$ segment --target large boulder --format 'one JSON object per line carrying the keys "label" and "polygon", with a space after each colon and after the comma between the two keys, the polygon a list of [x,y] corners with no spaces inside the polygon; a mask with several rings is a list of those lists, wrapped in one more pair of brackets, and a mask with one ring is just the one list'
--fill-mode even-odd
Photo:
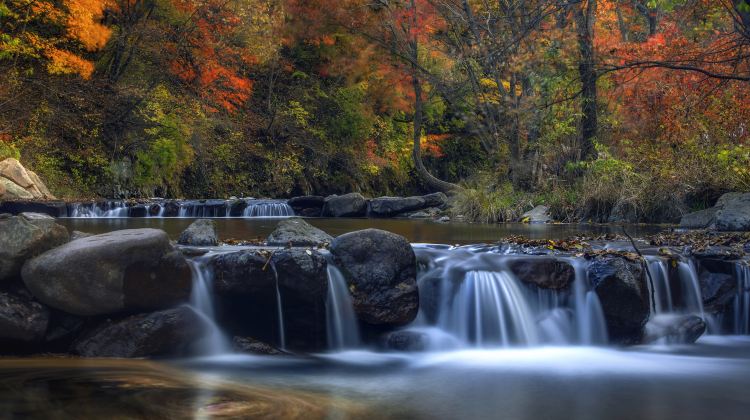
{"label": "large boulder", "polygon": [[242,199],[238,199],[233,201],[229,204],[229,217],[240,217],[244,215],[244,211],[248,206],[248,202]]}
{"label": "large boulder", "polygon": [[53,248],[68,242],[69,234],[66,228],[55,223],[55,219],[49,216],[35,213],[22,213],[21,215],[11,217],[7,215],[0,217],[0,283],[20,275],[21,268],[25,261]]}
{"label": "large boulder", "polygon": [[530,257],[528,258],[514,258],[508,262],[509,268],[518,279],[526,283],[531,284],[543,289],[551,289],[556,290],[567,289],[575,279],[575,271],[573,267],[570,263],[553,258],[541,257]]}
{"label": "large boulder", "polygon": [[326,198],[322,211],[322,217],[361,217],[366,215],[367,209],[367,201],[360,193],[352,193],[340,196],[333,195]]}
{"label": "large boulder", "polygon": [[609,335],[611,341],[623,344],[632,344],[640,342],[643,336],[643,329],[650,315],[650,299],[645,271],[641,264],[619,256],[606,255],[597,257],[591,262],[588,268],[588,279],[600,301]]}
{"label": "large boulder", "polygon": [[549,207],[540,205],[524,213],[521,217],[520,221],[526,223],[547,223],[552,221],[552,218],[549,213],[550,211]]}
{"label": "large boulder", "polygon": [[336,237],[331,246],[331,252],[335,263],[341,270],[349,285],[356,314],[361,321],[375,325],[399,326],[411,322],[416,316],[419,305],[419,298],[416,280],[416,257],[410,244],[404,237],[385,231],[374,229],[368,229],[349,233]]}
{"label": "large boulder", "polygon": [[17,185],[25,189],[34,185],[33,181],[21,163],[17,160],[13,158],[8,158],[0,162],[0,176],[12,181]]}
{"label": "large boulder", "polygon": [[716,218],[716,214],[719,209],[716,206],[703,210],[687,214],[682,217],[680,221],[679,227],[685,229],[710,229],[715,227]]}
{"label": "large boulder", "polygon": [[17,201],[8,201],[0,202],[0,213],[9,213],[14,215],[27,212],[28,213],[39,213],[48,215],[54,217],[63,217],[67,216],[67,207],[66,203],[59,201],[55,202],[49,201],[39,201],[19,200]]}
{"label": "large boulder", "polygon": [[39,191],[42,195],[42,198],[50,200],[54,200],[56,198],[49,190],[44,183],[36,173],[27,169],[27,174],[32,181],[34,185]]}
{"label": "large boulder", "polygon": [[177,217],[179,214],[180,209],[180,205],[178,202],[172,201],[168,201],[163,204],[164,210],[162,214],[163,217]]}
{"label": "large boulder", "polygon": [[8,179],[0,177],[0,189],[4,190],[0,196],[3,200],[30,200],[36,198],[34,195],[23,188],[19,186],[12,181]]}
{"label": "large boulder", "polygon": [[722,196],[717,203],[718,210],[716,214],[716,229],[720,231],[746,231],[750,230],[750,193],[729,193]]}
{"label": "large boulder", "polygon": [[182,245],[195,246],[217,246],[219,241],[216,231],[216,225],[214,220],[210,219],[198,219],[191,224],[187,229],[182,232],[179,238],[178,243]]}
{"label": "large boulder", "polygon": [[111,314],[124,311],[150,310],[168,307],[187,300],[191,290],[191,270],[183,255],[172,246],[166,233],[155,229],[135,229],[118,231],[79,239],[45,253],[27,262],[22,269],[22,278],[27,287],[42,303],[72,314],[86,316]]}
{"label": "large boulder", "polygon": [[325,302],[328,285],[327,268],[326,258],[319,252],[297,248],[278,251],[273,254],[272,259],[280,287],[298,294],[301,299],[313,302]]}
{"label": "large boulder", "polygon": [[727,310],[736,297],[738,282],[736,278],[738,267],[738,262],[733,260],[727,260],[721,257],[721,253],[708,258],[698,258],[698,274],[701,296],[703,300],[704,310],[709,313],[718,314]]}
{"label": "large boulder", "polygon": [[270,261],[270,256],[253,250],[243,250],[235,252],[217,254],[210,259],[209,265],[214,275],[214,281],[213,285],[215,293],[233,296],[253,294],[275,287],[275,278]]}
{"label": "large boulder", "polygon": [[6,200],[23,199],[55,199],[38,176],[34,172],[26,170],[20,162],[13,158],[8,158],[0,162],[0,184],[2,184],[5,190],[0,196]]}
{"label": "large boulder", "polygon": [[76,354],[86,357],[128,357],[126,358],[157,356],[178,356],[189,354],[193,346],[206,335],[208,328],[206,321],[190,307],[185,306],[157,312],[136,315],[114,322],[107,322],[84,335],[73,343],[72,351]]}
{"label": "large boulder", "polygon": [[49,323],[49,310],[39,303],[25,297],[4,292],[0,292],[0,339],[5,339],[23,341],[29,342],[34,341],[39,341],[43,339]]}
{"label": "large boulder", "polygon": [[370,205],[370,214],[377,217],[392,217],[404,213],[421,209],[425,207],[426,205],[425,199],[421,197],[382,197],[371,200]]}
{"label": "large boulder", "polygon": [[437,207],[441,208],[445,207],[448,203],[448,197],[442,192],[437,192],[435,193],[428,194],[421,197],[425,203],[425,207]]}
{"label": "large boulder", "polygon": [[298,218],[291,218],[279,222],[276,228],[267,238],[267,244],[275,246],[316,246],[329,244],[333,241],[333,237],[321,230],[309,224],[302,219]]}
{"label": "large boulder", "polygon": [[297,215],[308,217],[319,217],[321,214],[323,206],[324,206],[325,198],[321,196],[300,196],[298,197],[294,197],[288,200],[287,204],[291,207]]}

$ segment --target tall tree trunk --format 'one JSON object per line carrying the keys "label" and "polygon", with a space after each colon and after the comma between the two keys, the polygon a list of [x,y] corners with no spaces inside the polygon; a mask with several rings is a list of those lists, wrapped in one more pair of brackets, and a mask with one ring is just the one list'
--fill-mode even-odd
{"label": "tall tree trunk", "polygon": [[595,67],[594,38],[594,23],[596,7],[596,0],[588,0],[580,2],[575,11],[575,23],[580,56],[579,67],[579,76],[581,80],[581,107],[582,115],[580,131],[580,159],[585,160],[594,156],[595,152],[594,141],[598,130],[597,109],[597,76]]}
{"label": "tall tree trunk", "polygon": [[[422,130],[423,110],[422,87],[417,66],[419,55],[419,44],[415,33],[409,41],[412,64],[411,63],[412,77],[412,81],[415,98],[413,144],[412,154],[416,171],[424,183],[432,189],[443,192],[447,192],[462,189],[458,185],[441,180],[432,175],[423,164],[421,153],[421,138]],[[417,28],[417,11],[415,0],[411,0],[410,4],[413,14],[412,28]]]}

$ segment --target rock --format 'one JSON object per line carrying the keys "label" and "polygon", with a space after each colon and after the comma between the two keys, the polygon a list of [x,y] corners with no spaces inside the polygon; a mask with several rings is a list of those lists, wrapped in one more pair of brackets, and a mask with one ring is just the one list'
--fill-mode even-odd
{"label": "rock", "polygon": [[704,308],[706,312],[715,314],[724,312],[733,301],[736,295],[738,283],[736,278],[737,270],[737,263],[734,261],[729,261],[719,258],[698,258],[698,276]]}
{"label": "rock", "polygon": [[700,317],[693,315],[658,315],[649,321],[646,326],[643,341],[645,343],[680,344],[691,344],[701,337],[706,330],[706,324]]}
{"label": "rock", "polygon": [[368,229],[345,234],[336,238],[331,245],[331,251],[335,263],[342,272],[347,281],[352,295],[355,311],[361,321],[375,325],[400,326],[411,322],[416,316],[419,304],[419,299],[416,281],[416,257],[410,244],[404,237],[388,232],[375,229]]}
{"label": "rock", "polygon": [[47,200],[52,200],[57,199],[49,190],[36,173],[27,169],[27,174],[32,181],[34,185],[41,193],[43,198]]}
{"label": "rock", "polygon": [[432,217],[432,215],[424,211],[420,211],[409,214],[408,213],[408,218],[413,219],[427,219]]}
{"label": "rock", "polygon": [[205,334],[207,330],[206,322],[194,310],[187,306],[156,312],[136,315],[117,321],[105,323],[74,342],[72,349],[74,353],[86,357],[124,357],[129,358],[159,356],[179,356],[189,354],[191,349]]}
{"label": "rock", "polygon": [[274,231],[267,237],[267,244],[274,246],[286,246],[291,244],[293,246],[317,246],[331,243],[334,239],[330,235],[299,218],[291,218],[280,221]]}
{"label": "rock", "polygon": [[[0,200],[6,194],[7,190],[4,183],[0,183]],[[4,212],[0,211],[0,215],[1,214]],[[1,202],[0,204],[2,204]]]}
{"label": "rock", "polygon": [[63,202],[51,202],[29,201],[5,201],[0,204],[0,213],[20,214],[26,212],[46,214],[53,217],[63,217],[67,216],[67,205]]}
{"label": "rock", "polygon": [[198,219],[191,224],[186,230],[182,232],[179,238],[178,243],[182,245],[197,246],[217,246],[219,241],[218,240],[215,221],[211,219]]}
{"label": "rock", "polygon": [[211,259],[209,264],[214,274],[214,291],[219,294],[231,295],[252,294],[275,287],[275,278],[269,262],[270,255],[263,255],[256,251],[250,250],[242,250],[242,251],[218,254]]}
{"label": "rock", "polygon": [[118,231],[79,239],[47,252],[27,262],[22,269],[22,278],[27,287],[42,303],[72,314],[86,316],[111,314],[123,311],[148,310],[165,308],[187,300],[190,294],[192,281],[191,270],[182,254],[173,248],[166,233],[155,229],[136,229]]}
{"label": "rock", "polygon": [[254,339],[250,337],[243,337],[235,336],[232,340],[233,349],[237,352],[258,355],[283,355],[288,354],[268,344]]}
{"label": "rock", "polygon": [[421,197],[424,201],[426,207],[437,207],[441,208],[445,207],[448,203],[448,197],[442,192],[437,192],[431,194],[425,195]]}
{"label": "rock", "polygon": [[351,193],[340,196],[330,196],[326,198],[322,211],[322,217],[360,217],[365,216],[367,209],[367,201],[360,193]]}
{"label": "rock", "polygon": [[94,234],[78,231],[73,231],[70,236],[71,241],[83,238],[89,237],[94,235]]}
{"label": "rock", "polygon": [[567,262],[558,260],[554,258],[549,258],[542,257],[538,258],[532,258],[512,259],[508,264],[510,269],[517,278],[525,283],[532,284],[540,288],[557,290],[566,289],[570,286],[575,279],[575,269]]}
{"label": "rock", "polygon": [[624,200],[619,200],[612,209],[607,220],[608,223],[636,223],[639,221],[638,210],[630,201]]}
{"label": "rock", "polygon": [[442,216],[444,217],[440,217],[437,221],[440,223],[447,223],[451,221],[450,217],[446,216]]}
{"label": "rock", "polygon": [[235,200],[236,201],[231,202],[229,206],[229,213],[230,217],[239,217],[243,216],[245,210],[248,206],[247,200]]}
{"label": "rock", "polygon": [[0,282],[19,277],[22,265],[27,260],[41,254],[46,251],[69,241],[69,235],[66,228],[55,223],[55,219],[49,216],[35,213],[23,213],[18,216],[4,218],[0,219],[0,271]]}
{"label": "rock", "polygon": [[392,217],[402,213],[418,210],[426,207],[425,200],[421,197],[408,197],[404,198],[400,197],[382,197],[371,200],[370,205],[370,214],[376,217]]}
{"label": "rock", "polygon": [[8,339],[28,342],[35,341],[40,341],[44,338],[49,322],[49,310],[39,303],[29,299],[4,292],[0,292],[0,339]]}
{"label": "rock", "polygon": [[0,184],[5,191],[2,196],[3,200],[30,200],[35,198],[33,194],[22,188],[16,184],[12,181],[8,179],[0,177]]}
{"label": "rock", "polygon": [[717,203],[717,207],[721,208],[716,213],[716,229],[720,231],[746,231],[750,230],[750,193],[729,193],[722,196]]}
{"label": "rock", "polygon": [[325,302],[328,285],[326,258],[319,252],[301,249],[288,249],[273,253],[272,259],[278,278],[279,285],[285,289],[299,294],[300,298],[314,302]]}
{"label": "rock", "polygon": [[163,217],[178,217],[180,209],[180,207],[179,203],[173,201],[169,201],[163,204],[164,208]]}
{"label": "rock", "polygon": [[643,334],[643,329],[650,315],[650,298],[647,285],[645,272],[641,264],[627,260],[618,256],[602,256],[594,259],[590,264],[588,270],[588,279],[600,301],[607,327],[610,340],[622,344],[634,344],[641,341]]}
{"label": "rock", "polygon": [[717,207],[713,207],[707,209],[683,215],[680,221],[679,227],[685,229],[711,229],[715,228]]}
{"label": "rock", "polygon": [[325,198],[321,196],[300,196],[289,199],[287,203],[294,211],[297,215],[308,217],[317,217],[321,216],[322,209],[324,205]]}
{"label": "rock", "polygon": [[154,217],[158,216],[161,212],[162,206],[156,203],[155,203],[148,206],[148,212],[149,216]]}
{"label": "rock", "polygon": [[541,205],[539,205],[528,211],[522,215],[520,221],[526,223],[547,223],[553,221],[549,213],[549,207]]}
{"label": "rock", "polygon": [[35,184],[24,167],[19,161],[13,158],[8,158],[0,162],[0,176],[6,178],[22,188],[26,189],[31,187]]}
{"label": "rock", "polygon": [[127,212],[127,217],[134,218],[143,218],[148,217],[148,212],[149,212],[148,208],[144,205],[136,205],[134,206],[128,207]]}
{"label": "rock", "polygon": [[385,339],[385,348],[389,350],[401,352],[419,352],[427,350],[428,335],[420,331],[404,330],[388,333]]}

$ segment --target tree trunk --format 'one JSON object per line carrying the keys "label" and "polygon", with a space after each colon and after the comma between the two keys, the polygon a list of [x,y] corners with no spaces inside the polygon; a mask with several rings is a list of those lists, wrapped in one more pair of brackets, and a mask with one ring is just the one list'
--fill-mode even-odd
{"label": "tree trunk", "polygon": [[594,141],[598,130],[597,109],[597,78],[593,43],[594,37],[594,24],[596,5],[596,0],[582,1],[576,8],[575,27],[576,25],[580,58],[579,67],[579,76],[581,80],[581,107],[582,115],[580,131],[580,159],[585,160],[594,156],[595,152]]}

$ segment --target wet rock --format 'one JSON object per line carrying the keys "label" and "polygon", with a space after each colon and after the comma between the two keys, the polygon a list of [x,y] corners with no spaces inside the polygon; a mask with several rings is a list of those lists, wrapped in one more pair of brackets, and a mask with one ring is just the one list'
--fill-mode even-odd
{"label": "wet rock", "polygon": [[0,213],[9,213],[15,215],[26,212],[46,214],[52,217],[63,217],[67,216],[67,205],[63,202],[62,202],[23,201],[8,201],[0,202]]}
{"label": "wet rock", "polygon": [[679,227],[685,229],[711,229],[715,228],[717,207],[714,207],[683,215],[680,221]]}
{"label": "wet rock", "polygon": [[172,201],[168,201],[163,204],[164,208],[163,217],[176,217],[179,215],[180,207],[179,203]]}
{"label": "wet rock", "polygon": [[42,303],[72,314],[84,316],[112,314],[123,311],[148,310],[164,308],[188,300],[191,288],[191,271],[184,257],[170,243],[166,232],[154,229],[135,229],[118,231],[79,239],[47,252],[27,262],[22,269],[22,278],[27,287]]}
{"label": "wet rock", "polygon": [[361,217],[366,215],[367,209],[367,201],[360,193],[352,193],[340,196],[333,195],[333,196],[326,197],[322,211],[322,217]]}
{"label": "wet rock", "polygon": [[300,196],[291,198],[287,203],[294,211],[298,215],[308,217],[317,217],[321,216],[323,206],[325,202],[325,198],[321,196]]}
{"label": "wet rock", "polygon": [[609,335],[611,341],[622,344],[634,344],[640,342],[643,335],[643,329],[650,315],[650,298],[644,269],[642,265],[618,256],[601,256],[594,259],[589,265],[588,278],[601,303]]}
{"label": "wet rock", "polygon": [[55,219],[47,215],[35,213],[23,213],[18,216],[0,218],[0,283],[18,277],[24,262],[48,250],[63,244],[69,241],[69,235],[66,228],[55,223]]}
{"label": "wet rock", "polygon": [[232,343],[234,351],[242,353],[258,355],[284,355],[289,353],[287,353],[261,341],[256,340],[250,337],[242,337],[236,336],[232,338]]}
{"label": "wet rock", "polygon": [[375,229],[368,229],[341,235],[332,242],[331,249],[335,264],[340,268],[349,285],[355,310],[359,319],[364,322],[375,325],[401,326],[410,322],[416,317],[419,301],[416,280],[416,257],[410,244],[404,237],[388,232]]}
{"label": "wet rock", "polygon": [[552,218],[549,213],[549,207],[541,205],[533,208],[532,210],[528,211],[522,215],[520,221],[527,223],[547,223],[552,221]]}
{"label": "wet rock", "polygon": [[41,304],[25,297],[4,292],[0,292],[0,339],[5,339],[29,342],[35,341],[39,341],[43,339],[49,323],[49,310]]}
{"label": "wet rock", "polygon": [[442,208],[448,205],[448,197],[444,193],[440,192],[435,192],[437,193],[428,194],[421,197],[424,201],[425,207],[435,207]]}
{"label": "wet rock", "polygon": [[148,212],[149,216],[154,217],[158,216],[161,212],[162,207],[158,204],[151,204],[148,208]]}
{"label": "wet rock", "polygon": [[649,321],[646,326],[643,341],[645,343],[682,344],[692,344],[706,332],[706,324],[700,317],[693,315],[658,315]]}
{"label": "wet rock", "polygon": [[428,338],[426,334],[422,332],[409,330],[404,330],[400,331],[396,331],[386,334],[384,345],[387,350],[402,352],[420,352],[426,350]]}
{"label": "wet rock", "polygon": [[185,306],[152,313],[135,315],[118,321],[106,322],[76,341],[72,347],[73,352],[84,357],[123,357],[127,358],[161,356],[179,356],[188,354],[195,343],[205,336],[207,326],[204,320],[192,308]]}
{"label": "wet rock", "polygon": [[191,224],[186,230],[182,232],[178,240],[179,245],[198,246],[217,246],[219,242],[217,237],[215,220],[209,219],[198,219]]}
{"label": "wet rock", "polygon": [[275,288],[275,279],[269,259],[271,255],[264,255],[252,250],[243,250],[237,252],[225,253],[214,256],[209,263],[214,273],[214,289],[216,293],[230,295],[251,294]]}
{"label": "wet rock", "polygon": [[243,216],[245,210],[248,206],[247,200],[236,200],[231,202],[229,206],[229,215],[232,217],[239,217]]}
{"label": "wet rock", "polygon": [[298,294],[301,299],[324,303],[327,291],[327,264],[326,259],[320,252],[302,249],[289,249],[275,252],[272,257],[272,262],[278,276],[279,286]]}
{"label": "wet rock", "polygon": [[291,218],[279,222],[275,230],[267,237],[267,244],[275,246],[284,246],[288,245],[295,246],[315,246],[329,244],[333,241],[333,237],[321,230],[309,224],[302,219],[298,218]]}
{"label": "wet rock", "polygon": [[508,264],[510,269],[517,278],[525,283],[532,284],[540,288],[557,290],[566,289],[570,286],[575,279],[575,271],[572,265],[565,261],[561,261],[554,258],[524,258],[522,259],[513,259]]}
{"label": "wet rock", "polygon": [[94,234],[78,231],[73,231],[70,235],[70,239],[71,241],[83,238],[89,237],[94,235]]}
{"label": "wet rock", "polygon": [[737,270],[737,263],[734,261],[728,261],[721,258],[698,258],[698,271],[699,283],[705,312],[717,314],[724,312],[733,301],[736,294],[738,282],[736,278]]}
{"label": "wet rock", "polygon": [[425,200],[421,197],[382,197],[371,200],[370,205],[370,215],[377,217],[392,217],[404,213],[421,209],[427,207]]}

